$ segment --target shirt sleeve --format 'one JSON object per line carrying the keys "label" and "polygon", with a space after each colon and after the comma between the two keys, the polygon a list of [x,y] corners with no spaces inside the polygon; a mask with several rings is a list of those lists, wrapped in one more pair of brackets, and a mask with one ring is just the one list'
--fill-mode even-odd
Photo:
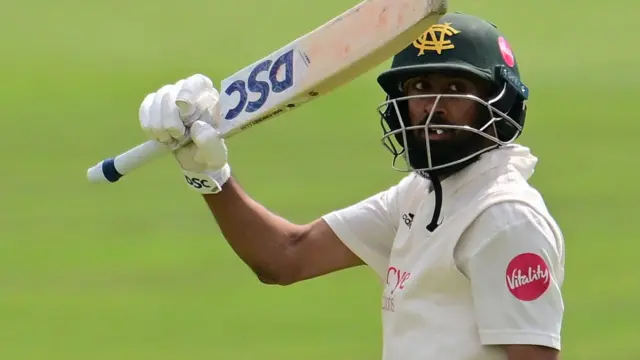
{"label": "shirt sleeve", "polygon": [[346,246],[382,278],[385,276],[389,262],[391,250],[400,217],[398,204],[399,198],[408,184],[409,178],[407,177],[395,185],[384,191],[378,193],[350,206],[328,213],[322,217]]}
{"label": "shirt sleeve", "polygon": [[564,308],[561,288],[564,276],[564,262],[562,238],[559,233],[553,231],[546,219],[524,204],[504,203],[495,206],[482,214],[467,232],[464,239],[460,268],[470,279],[472,295],[479,328],[480,340],[486,345],[521,344],[540,345],[558,349],[562,346],[560,337]]}

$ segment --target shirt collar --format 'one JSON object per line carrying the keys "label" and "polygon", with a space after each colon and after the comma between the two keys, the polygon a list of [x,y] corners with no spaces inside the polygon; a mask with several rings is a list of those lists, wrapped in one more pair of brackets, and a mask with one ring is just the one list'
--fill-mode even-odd
{"label": "shirt collar", "polygon": [[443,193],[450,194],[454,193],[466,184],[477,177],[497,168],[502,168],[511,167],[527,180],[532,176],[538,160],[531,152],[529,148],[518,144],[510,144],[495,149],[481,155],[479,159],[465,168],[441,181]]}

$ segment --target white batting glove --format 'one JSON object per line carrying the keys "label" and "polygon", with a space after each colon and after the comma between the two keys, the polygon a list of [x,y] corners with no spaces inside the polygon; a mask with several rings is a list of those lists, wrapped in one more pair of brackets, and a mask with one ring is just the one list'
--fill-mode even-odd
{"label": "white batting glove", "polygon": [[[163,86],[157,91],[146,96],[139,109],[139,120],[142,128],[149,138],[163,143],[173,150],[174,155],[181,167],[187,184],[196,191],[202,194],[210,194],[220,192],[222,185],[230,178],[230,167],[227,161],[227,147],[215,128],[215,124],[219,94],[214,87],[212,81],[204,75],[197,74],[172,84]],[[193,142],[185,145],[189,140]]]}

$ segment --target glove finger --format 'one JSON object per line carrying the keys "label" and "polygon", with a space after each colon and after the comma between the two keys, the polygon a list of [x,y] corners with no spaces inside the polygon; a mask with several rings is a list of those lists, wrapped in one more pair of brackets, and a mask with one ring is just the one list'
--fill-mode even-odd
{"label": "glove finger", "polygon": [[199,116],[197,104],[202,94],[214,88],[212,81],[204,75],[200,74],[196,74],[184,79],[176,98],[176,101],[183,102],[187,105],[183,107],[181,114],[183,119],[188,121],[197,119]]}
{"label": "glove finger", "polygon": [[176,96],[180,89],[181,81],[171,87],[170,91],[164,94],[161,104],[161,114],[160,118],[161,122],[161,126],[165,133],[172,138],[178,140],[178,142],[182,141],[186,136],[186,129],[180,116],[178,107],[176,106],[175,101]]}
{"label": "glove finger", "polygon": [[197,172],[201,172],[206,171],[207,167],[206,167],[205,163],[200,163],[195,161],[195,158],[198,153],[198,149],[196,145],[191,143],[177,149],[173,152],[176,159],[182,168],[186,170]]}
{"label": "glove finger", "polygon": [[195,121],[190,128],[190,136],[193,142],[200,148],[212,148],[218,146],[215,144],[220,143],[225,141],[219,137],[218,131],[214,129],[211,125],[203,121]]}
{"label": "glove finger", "polygon": [[201,94],[201,95],[197,102],[197,107],[200,114],[198,120],[202,120],[213,126],[215,128],[219,128],[219,122],[220,118],[219,113],[219,92],[214,88]]}
{"label": "glove finger", "polygon": [[150,109],[150,116],[149,127],[154,136],[157,140],[161,142],[166,143],[170,142],[171,138],[168,132],[163,126],[163,103],[168,101],[168,97],[170,96],[170,92],[172,88],[172,85],[165,85],[157,91]]}
{"label": "glove finger", "polygon": [[155,139],[155,135],[151,129],[150,109],[155,97],[155,93],[149,93],[144,99],[140,106],[139,111],[139,120],[141,128],[148,138]]}
{"label": "glove finger", "polygon": [[199,151],[196,155],[196,161],[215,167],[221,167],[226,161],[226,146],[223,139],[219,135],[218,131],[206,122],[200,121],[195,121],[190,128],[190,136],[192,140],[197,146]]}

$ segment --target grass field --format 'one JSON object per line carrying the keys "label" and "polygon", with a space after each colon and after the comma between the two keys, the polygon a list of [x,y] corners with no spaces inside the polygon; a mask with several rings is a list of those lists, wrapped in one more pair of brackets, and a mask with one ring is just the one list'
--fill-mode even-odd
{"label": "grass field", "polygon": [[[6,1],[0,13],[2,140],[0,271],[0,360],[112,360],[243,359],[370,360],[380,358],[379,287],[369,270],[357,269],[284,288],[262,286],[223,241],[202,200],[182,184],[180,171],[170,158],[161,159],[115,186],[94,186],[84,180],[87,166],[145,140],[137,122],[138,105],[148,91],[200,71],[218,80],[356,3],[344,1],[205,1],[205,0]],[[568,246],[563,360],[638,359],[640,350],[637,306],[640,302],[636,269],[640,233],[634,221],[638,196],[635,144],[638,131],[636,90],[640,77],[635,20],[638,4],[628,0],[575,2],[546,0],[532,2],[451,0],[451,9],[488,17],[507,34],[533,94],[523,142],[541,159],[533,183],[541,189],[565,233]],[[229,141],[231,163],[245,188],[268,207],[298,222],[308,221],[328,211],[357,201],[401,178],[390,169],[390,157],[379,143],[380,131],[374,108],[383,98],[374,78],[388,63],[318,101]]]}

